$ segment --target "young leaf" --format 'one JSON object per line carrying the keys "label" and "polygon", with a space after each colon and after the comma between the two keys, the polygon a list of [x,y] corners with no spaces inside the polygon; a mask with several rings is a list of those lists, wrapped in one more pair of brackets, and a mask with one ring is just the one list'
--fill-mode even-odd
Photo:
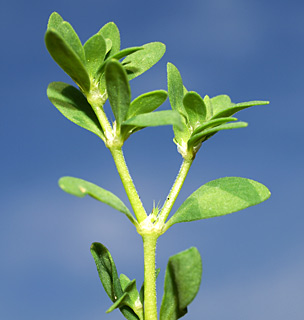
{"label": "young leaf", "polygon": [[127,120],[137,115],[151,112],[158,108],[167,98],[167,92],[163,90],[156,90],[158,91],[154,91],[143,94],[138,97],[131,102],[128,112],[127,116]]}
{"label": "young leaf", "polygon": [[200,286],[202,271],[202,264],[201,257],[198,251],[194,246],[169,258],[165,276],[164,292],[160,312],[160,320],[175,320],[180,318],[187,313],[187,307],[193,300],[197,294]]}
{"label": "young leaf", "polygon": [[127,207],[125,205],[117,196],[110,192],[94,184],[84,180],[78,178],[70,177],[62,177],[59,181],[59,185],[65,192],[69,193],[78,197],[84,197],[86,194],[97,200],[107,204],[117,210],[125,214],[130,220],[134,224],[138,224],[134,218]]}
{"label": "young leaf", "polygon": [[192,128],[195,128],[201,124],[205,121],[207,112],[206,107],[204,101],[198,93],[191,91],[184,96],[183,100],[183,104],[187,114],[188,114],[190,124],[191,124]]}
{"label": "young leaf", "polygon": [[167,229],[176,223],[186,222],[220,216],[232,213],[260,203],[266,200],[270,197],[270,192],[267,187],[256,181],[244,178],[234,177],[225,177],[209,182],[201,187],[189,196],[167,223],[165,228]]}
{"label": "young leaf", "polygon": [[91,107],[84,96],[79,90],[72,86],[68,84],[61,82],[53,82],[48,85],[47,94],[49,99],[60,112],[67,118],[71,121],[80,126],[94,133],[104,140],[104,136],[103,131],[97,118]]}
{"label": "young leaf", "polygon": [[222,130],[227,130],[239,128],[243,128],[248,126],[249,125],[245,122],[240,122],[242,121],[238,122],[225,124],[210,128],[204,130],[194,135],[192,135],[188,142],[188,144],[189,148],[190,148],[198,144],[203,141],[208,139],[210,135],[212,135]]}
{"label": "young leaf", "polygon": [[[99,243],[95,242],[91,246],[90,250],[96,264],[99,277],[106,292],[114,304],[118,300],[122,299],[124,294],[122,290],[118,276],[116,267],[114,262],[110,253],[106,247]],[[121,313],[122,312],[126,319],[131,320],[140,320],[129,307],[124,306],[120,308]]]}
{"label": "young leaf", "polygon": [[103,37],[99,34],[96,34],[89,39],[87,41],[84,45],[85,56],[86,60],[86,66],[89,73],[92,77],[94,77],[100,67],[103,63],[106,53],[106,43]]}
{"label": "young leaf", "polygon": [[161,59],[165,52],[166,48],[164,44],[159,42],[152,42],[142,46],[143,50],[140,50],[127,56],[122,62],[122,63],[126,70],[128,75],[128,79],[130,80],[140,75],[149,69]]}
{"label": "young leaf", "polygon": [[119,30],[115,23],[113,22],[109,22],[100,29],[98,33],[101,34],[106,41],[107,45],[107,49],[108,55],[113,55],[120,51],[120,35]]}
{"label": "young leaf", "polygon": [[161,111],[142,114],[140,114],[129,119],[123,122],[123,126],[128,125],[132,125],[138,127],[151,127],[155,126],[172,125],[179,127],[181,126],[181,117],[179,113],[173,110],[164,110],[166,111]]}
{"label": "young leaf", "polygon": [[219,118],[211,120],[205,122],[194,130],[192,134],[192,136],[193,136],[201,132],[206,129],[212,128],[222,124],[224,124],[231,121],[237,121],[237,118],[231,117],[225,117],[223,118]]}
{"label": "young leaf", "polygon": [[53,12],[50,16],[48,22],[47,29],[51,28],[56,29],[57,29],[60,24],[64,21],[62,17],[56,12]]}
{"label": "young leaf", "polygon": [[90,86],[90,81],[89,76],[85,68],[84,63],[77,53],[65,40],[60,33],[51,28],[47,30],[45,36],[45,40],[46,46],[49,52],[58,65],[68,74],[83,91],[89,92]]}
{"label": "young leaf", "polygon": [[[214,112],[213,119],[223,117],[228,117],[244,109],[254,106],[261,105],[265,105],[269,104],[269,101],[248,101],[250,102],[245,102],[236,104],[232,104],[229,106],[227,106],[221,110],[216,110],[218,111]],[[213,97],[212,100],[212,106],[213,104]]]}
{"label": "young leaf", "polygon": [[131,100],[131,93],[127,75],[124,69],[121,65],[117,60],[112,60],[107,63],[105,71],[106,86],[110,104],[118,126],[120,127],[121,123],[125,120],[127,115]]}
{"label": "young leaf", "polygon": [[233,104],[231,101],[230,97],[227,95],[219,95],[210,99],[210,100],[212,104],[213,112],[213,114],[217,114],[225,110],[230,108]]}

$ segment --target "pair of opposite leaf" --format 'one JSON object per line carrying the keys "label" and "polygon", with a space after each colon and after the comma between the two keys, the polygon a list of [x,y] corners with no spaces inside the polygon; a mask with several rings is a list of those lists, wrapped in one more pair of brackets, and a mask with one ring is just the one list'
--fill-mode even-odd
{"label": "pair of opposite leaf", "polygon": [[[138,47],[134,47],[120,50],[120,35],[117,27],[112,21],[103,27],[82,46],[80,39],[70,24],[62,19],[58,13],[54,13],[50,16],[45,37],[46,46],[52,57],[57,63],[73,80],[78,86],[80,90],[61,82],[53,82],[48,87],[47,93],[50,100],[65,117],[80,126],[96,134],[106,142],[106,135],[95,113],[94,107],[103,107],[108,97],[110,102],[115,119],[115,134],[123,142],[133,133],[144,127],[172,124],[180,125],[180,115],[174,111],[151,112],[158,108],[167,98],[167,92],[163,90],[158,90],[141,95],[131,102],[131,95],[129,81],[152,67],[163,55],[165,51],[165,45],[159,42],[154,42]],[[125,57],[121,64],[117,61]]]}
{"label": "pair of opposite leaf", "polygon": [[[202,275],[202,264],[201,257],[197,249],[193,247],[168,258],[169,260],[165,274],[164,293],[162,300],[160,312],[160,320],[166,320],[179,319],[187,313],[187,307],[194,299],[199,289]],[[106,312],[110,312],[118,308],[127,320],[144,320],[144,284],[141,288],[139,293],[136,287],[136,280],[130,280],[126,275],[122,274],[118,277],[116,266],[110,253],[106,247],[99,243],[93,243],[91,247],[91,252],[95,261],[100,279],[105,290],[113,304]],[[156,277],[160,270],[156,269]]]}

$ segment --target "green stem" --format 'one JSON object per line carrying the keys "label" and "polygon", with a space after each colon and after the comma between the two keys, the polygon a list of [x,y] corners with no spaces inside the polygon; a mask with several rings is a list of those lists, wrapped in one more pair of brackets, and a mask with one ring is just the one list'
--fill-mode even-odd
{"label": "green stem", "polygon": [[161,211],[159,217],[159,221],[163,222],[164,224],[173,206],[182,187],[193,161],[193,159],[184,159],[181,167],[174,183],[167,198]]}
{"label": "green stem", "polygon": [[134,184],[125,161],[123,153],[121,147],[111,147],[110,150],[112,155],[118,172],[129,200],[131,205],[133,209],[138,222],[140,223],[146,219],[147,215],[142,203],[140,199]]}
{"label": "green stem", "polygon": [[145,234],[141,237],[143,238],[144,256],[144,320],[157,320],[157,309],[156,288],[156,281],[155,262],[155,258],[156,246],[158,235],[152,234]]}

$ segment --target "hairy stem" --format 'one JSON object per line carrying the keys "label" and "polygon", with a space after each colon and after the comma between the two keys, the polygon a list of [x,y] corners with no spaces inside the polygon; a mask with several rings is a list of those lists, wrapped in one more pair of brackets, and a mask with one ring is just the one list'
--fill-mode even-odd
{"label": "hairy stem", "polygon": [[156,246],[158,235],[152,234],[146,234],[142,236],[143,240],[144,254],[144,320],[157,320],[157,309],[156,288],[156,283],[155,260]]}
{"label": "hairy stem", "polygon": [[118,172],[129,200],[131,205],[133,209],[138,222],[140,223],[146,219],[147,215],[142,203],[140,199],[134,184],[125,161],[123,153],[121,147],[111,147],[110,150],[112,155]]}
{"label": "hairy stem", "polygon": [[181,167],[174,183],[166,200],[160,214],[159,221],[163,222],[163,224],[166,220],[173,206],[182,187],[193,161],[193,159],[184,159]]}

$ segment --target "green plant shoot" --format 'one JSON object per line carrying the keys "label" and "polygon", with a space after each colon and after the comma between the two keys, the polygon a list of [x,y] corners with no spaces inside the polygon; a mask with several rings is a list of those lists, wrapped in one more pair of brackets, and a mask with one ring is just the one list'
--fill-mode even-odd
{"label": "green plant shoot", "polygon": [[[167,69],[168,92],[162,89],[145,93],[132,100],[129,81],[145,72],[160,60],[165,52],[165,45],[159,42],[154,42],[135,47],[120,49],[120,34],[117,26],[112,22],[107,23],[94,35],[83,44],[72,26],[57,13],[53,12],[50,16],[45,37],[46,46],[53,59],[75,82],[75,86],[60,82],[53,82],[48,86],[47,95],[55,107],[67,118],[79,126],[96,134],[110,151],[130,203],[131,210],[114,194],[93,183],[74,177],[64,177],[59,180],[59,186],[66,192],[79,197],[89,196],[112,207],[124,214],[135,227],[143,239],[144,261],[144,282],[138,292],[135,280],[131,280],[124,274],[119,275],[113,259],[108,249],[100,243],[92,243],[91,250],[101,282],[112,303],[106,313],[118,309],[127,320],[157,320],[156,279],[160,271],[155,266],[155,251],[158,238],[176,223],[189,222],[229,214],[263,202],[270,197],[269,189],[260,183],[249,179],[237,177],[227,177],[211,181],[194,191],[172,215],[171,211],[197,153],[203,143],[220,131],[247,127],[247,123],[239,120],[233,116],[243,109],[259,105],[266,105],[269,101],[256,101],[233,103],[227,95],[221,95],[211,98],[185,88],[179,70],[172,64],[168,62]],[[125,141],[134,133],[148,127],[155,127],[165,125],[173,126],[174,140],[183,162],[166,200],[161,207],[154,207],[151,213],[147,213],[141,201],[128,169],[122,150]],[[192,247],[169,258],[168,264],[165,274],[164,291],[160,308],[159,320],[175,320],[185,316],[189,305],[198,293],[202,275],[202,261],[198,250]],[[111,124],[104,110],[104,105],[108,99],[115,119]],[[168,95],[172,110],[155,111],[166,101]]]}

